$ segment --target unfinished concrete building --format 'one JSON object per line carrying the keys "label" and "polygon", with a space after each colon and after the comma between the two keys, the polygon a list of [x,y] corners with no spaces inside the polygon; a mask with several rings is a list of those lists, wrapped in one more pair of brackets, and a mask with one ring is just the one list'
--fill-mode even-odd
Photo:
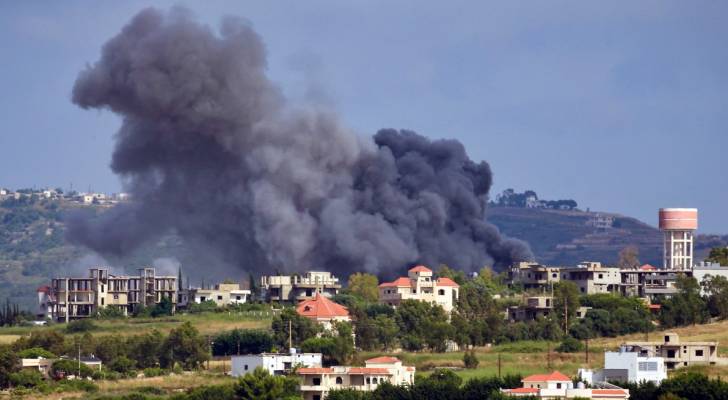
{"label": "unfinished concrete building", "polygon": [[314,298],[318,292],[326,297],[330,297],[337,294],[341,287],[340,280],[329,272],[319,271],[310,271],[302,275],[287,275],[261,276],[261,298],[269,302],[281,302],[296,303],[302,300],[309,300]]}
{"label": "unfinished concrete building", "polygon": [[102,309],[108,307],[116,307],[126,315],[133,312],[134,308],[140,306],[153,306],[161,302],[163,298],[167,298],[172,302],[174,310],[177,300],[177,276],[157,276],[154,268],[140,268],[138,276],[119,276],[110,274],[108,268],[90,268],[88,277],[62,277],[52,279],[49,292],[46,299],[50,315],[46,316],[57,321],[66,321],[94,316]]}

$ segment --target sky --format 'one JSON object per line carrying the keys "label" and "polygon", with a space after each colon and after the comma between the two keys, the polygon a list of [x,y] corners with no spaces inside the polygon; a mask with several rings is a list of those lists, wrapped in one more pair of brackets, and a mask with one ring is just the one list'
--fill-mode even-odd
{"label": "sky", "polygon": [[223,15],[236,15],[249,20],[268,47],[270,77],[294,103],[310,102],[336,111],[343,122],[364,137],[382,128],[410,129],[432,138],[456,138],[464,144],[472,159],[489,161],[494,173],[493,196],[506,188],[535,190],[544,199],[573,198],[585,209],[623,213],[655,225],[659,207],[697,207],[700,211],[700,233],[728,233],[728,45],[727,2],[690,1],[530,2],[332,1],[89,2],[0,2],[0,188],[57,187],[110,192],[121,191],[123,182],[110,171],[109,163],[119,119],[108,112],[84,111],[70,103],[70,92],[78,72],[98,59],[101,46],[143,8],[184,6],[215,30]]}

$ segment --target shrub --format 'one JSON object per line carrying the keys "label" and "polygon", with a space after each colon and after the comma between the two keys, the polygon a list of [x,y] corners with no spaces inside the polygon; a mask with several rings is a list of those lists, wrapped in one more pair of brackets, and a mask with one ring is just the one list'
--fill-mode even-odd
{"label": "shrub", "polygon": [[474,369],[478,367],[479,363],[479,361],[474,351],[467,352],[466,350],[463,357],[463,361],[465,368],[472,369]]}
{"label": "shrub", "polygon": [[135,365],[134,361],[124,356],[119,356],[111,361],[108,366],[110,370],[124,374],[126,374],[130,372],[134,369]]}
{"label": "shrub", "polygon": [[44,349],[40,347],[34,347],[19,351],[17,354],[19,358],[38,358],[40,357],[48,359],[56,358],[56,355],[51,352]]}
{"label": "shrub", "polygon": [[72,321],[68,323],[65,329],[66,333],[79,333],[88,332],[96,329],[96,325],[91,320],[87,319],[81,319],[79,320]]}
{"label": "shrub", "polygon": [[[51,370],[52,374],[57,377],[66,377],[70,375],[76,376],[79,372],[79,364],[76,360],[66,359],[55,361],[52,365]],[[80,362],[80,371],[81,377],[88,377],[92,376],[94,372],[91,368],[84,364]]]}
{"label": "shrub", "polygon": [[39,385],[43,380],[43,376],[39,371],[31,369],[24,369],[18,372],[10,373],[9,380],[13,387],[18,387],[33,388]]}
{"label": "shrub", "polygon": [[58,382],[58,391],[64,392],[65,391],[73,392],[73,391],[96,392],[99,390],[98,386],[93,383],[86,380],[80,379],[76,379],[72,380],[62,380]]}
{"label": "shrub", "polygon": [[571,353],[578,352],[583,350],[583,344],[578,340],[574,338],[569,336],[564,339],[561,343],[555,350],[562,353]]}
{"label": "shrub", "polygon": [[100,319],[117,319],[125,317],[124,311],[121,310],[121,308],[110,306],[108,306],[103,308],[98,312],[97,317]]}
{"label": "shrub", "polygon": [[143,370],[144,376],[147,377],[153,377],[162,376],[168,374],[168,371],[160,368],[154,367],[150,367],[152,368],[147,368]]}

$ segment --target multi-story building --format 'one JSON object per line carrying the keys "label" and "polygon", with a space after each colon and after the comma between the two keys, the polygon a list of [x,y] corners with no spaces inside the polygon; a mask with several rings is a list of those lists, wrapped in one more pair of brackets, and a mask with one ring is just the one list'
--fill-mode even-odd
{"label": "multi-story building", "polygon": [[177,300],[177,276],[156,276],[154,268],[140,268],[138,276],[116,276],[109,273],[107,268],[90,268],[89,277],[83,278],[65,277],[52,279],[49,292],[47,296],[50,313],[48,317],[58,321],[66,321],[93,316],[106,307],[116,307],[125,314],[131,313],[138,306],[152,306],[160,302],[165,298],[169,299],[173,305],[173,310]]}
{"label": "multi-story building", "polygon": [[[554,307],[553,296],[547,295],[541,296],[529,296],[524,298],[522,304],[509,307],[507,313],[507,319],[511,321],[528,321],[537,319],[547,317],[553,312]],[[586,314],[591,307],[580,306],[576,311],[575,316],[579,319],[584,318]]]}
{"label": "multi-story building", "polygon": [[652,299],[673,295],[679,291],[675,285],[679,276],[690,276],[690,271],[658,269],[648,264],[635,269],[624,269],[620,270],[621,279],[620,292],[626,296],[634,296]]}
{"label": "multi-story building", "polygon": [[180,291],[179,305],[193,303],[199,304],[208,301],[214,301],[218,307],[229,305],[242,304],[247,303],[252,291],[245,289],[241,289],[239,284],[235,283],[220,283],[211,288],[193,288]]}
{"label": "multi-story building", "polygon": [[231,357],[232,369],[232,376],[237,377],[253,372],[258,367],[265,369],[271,375],[280,375],[289,373],[297,367],[310,368],[320,368],[322,365],[322,353],[297,353],[295,349],[291,349],[290,353],[269,353],[245,355],[235,355]]}
{"label": "multi-story building", "polygon": [[619,293],[621,281],[620,268],[603,266],[598,262],[591,262],[585,261],[572,268],[565,268],[561,269],[561,280],[567,280],[575,283],[582,294],[615,293]]}
{"label": "multi-story building", "polygon": [[591,399],[600,400],[629,399],[629,390],[620,388],[613,385],[609,385],[605,388],[585,388],[582,382],[576,388],[569,377],[557,371],[548,374],[532,375],[522,379],[522,387],[513,389],[501,389],[501,392],[511,397],[529,397],[546,400],[561,399]]}
{"label": "multi-story building", "polygon": [[665,379],[667,379],[667,370],[663,358],[654,356],[643,356],[636,352],[629,352],[625,347],[621,347],[619,352],[605,352],[605,361],[603,369],[595,371],[588,369],[579,369],[578,375],[580,379],[591,385],[597,382],[607,382],[612,381],[636,383],[645,382],[651,382],[658,385]]}
{"label": "multi-story building", "polygon": [[434,280],[432,270],[422,265],[413,268],[408,271],[408,277],[401,277],[391,282],[383,283],[379,285],[379,303],[397,307],[403,300],[411,300],[424,301],[442,306],[445,311],[449,313],[453,310],[458,298],[459,292],[459,285],[450,279],[442,277]]}
{"label": "multi-story building", "polygon": [[394,385],[414,385],[415,366],[403,366],[399,359],[392,357],[378,357],[365,361],[365,367],[337,366],[326,368],[298,368],[297,373],[301,378],[300,390],[304,400],[324,400],[331,390],[349,388],[359,391],[372,391],[385,382]]}
{"label": "multi-story building", "polygon": [[663,340],[658,342],[627,342],[622,344],[622,350],[637,353],[641,357],[660,357],[664,359],[664,362],[668,370],[679,368],[692,365],[704,365],[727,364],[728,360],[719,357],[717,352],[718,346],[718,342],[687,342],[681,341],[677,333],[667,333],[663,336]]}
{"label": "multi-story building", "polygon": [[261,298],[271,302],[284,302],[295,303],[301,300],[312,299],[318,292],[327,297],[330,297],[337,294],[341,287],[339,279],[329,272],[315,271],[310,271],[302,275],[287,275],[261,276]]}
{"label": "multi-story building", "polygon": [[522,285],[524,289],[540,289],[548,287],[560,281],[562,267],[547,266],[531,262],[521,262],[509,268],[508,275],[508,279],[511,284],[518,284]]}

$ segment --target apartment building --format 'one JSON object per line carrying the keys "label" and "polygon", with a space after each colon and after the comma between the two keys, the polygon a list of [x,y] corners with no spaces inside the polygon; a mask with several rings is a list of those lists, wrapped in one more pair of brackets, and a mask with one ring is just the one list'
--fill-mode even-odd
{"label": "apartment building", "polygon": [[524,289],[540,289],[548,287],[560,281],[562,267],[547,266],[531,262],[521,262],[509,268],[508,275],[508,279],[511,284],[518,284],[522,285]]}
{"label": "apartment building", "polygon": [[629,399],[629,390],[620,388],[613,385],[609,385],[605,388],[587,388],[581,383],[575,387],[571,379],[567,376],[557,371],[547,374],[532,375],[522,379],[522,387],[513,389],[501,389],[501,392],[511,397],[527,397],[547,400],[558,399],[591,399],[600,400]]}
{"label": "apartment building", "polygon": [[322,365],[322,353],[297,353],[295,349],[291,349],[289,353],[270,353],[243,355],[235,355],[231,357],[232,369],[232,376],[237,377],[253,372],[258,367],[265,369],[271,375],[280,375],[289,373],[297,367],[310,368],[320,368]]}
{"label": "apartment building", "polygon": [[317,292],[327,297],[335,296],[341,288],[338,278],[333,275],[329,272],[319,271],[310,271],[302,275],[287,275],[261,276],[261,298],[269,302],[282,302],[295,303],[302,300],[313,299]]}
{"label": "apartment building", "polygon": [[134,308],[138,306],[153,306],[168,297],[175,306],[177,301],[177,276],[157,276],[154,268],[140,268],[138,276],[118,276],[109,273],[108,268],[90,268],[88,277],[65,277],[52,279],[49,292],[43,299],[47,301],[46,306],[50,308],[50,314],[46,317],[59,321],[66,321],[93,316],[106,307],[116,307],[126,314],[133,312]]}
{"label": "apartment building", "polygon": [[365,361],[365,367],[337,366],[326,368],[298,368],[297,373],[301,379],[300,390],[304,400],[324,400],[331,390],[349,388],[359,391],[373,391],[381,384],[386,382],[395,385],[414,385],[415,366],[403,366],[399,359],[392,357],[377,357]]}
{"label": "apartment building", "polygon": [[450,279],[442,277],[434,279],[432,270],[424,266],[419,265],[409,270],[407,277],[401,277],[391,282],[383,283],[379,285],[379,303],[397,307],[403,300],[411,300],[424,301],[442,306],[445,311],[449,313],[453,310],[457,301],[459,294],[459,285]]}
{"label": "apartment building", "polygon": [[180,291],[178,305],[181,306],[186,306],[191,303],[201,304],[207,301],[214,301],[218,307],[229,305],[242,304],[248,302],[252,291],[245,289],[241,289],[239,283],[219,283],[210,288],[195,288],[185,289]]}
{"label": "apartment building", "polygon": [[637,353],[641,357],[660,357],[664,359],[665,366],[670,370],[693,365],[703,365],[728,364],[728,360],[718,356],[718,342],[691,342],[681,341],[677,333],[667,333],[662,337],[662,341],[650,342],[641,342],[639,341],[623,343],[621,347],[625,351]]}
{"label": "apartment building", "polygon": [[565,268],[561,269],[561,279],[570,281],[575,283],[582,294],[615,293],[619,293],[621,281],[620,268],[603,266],[598,262],[582,262],[575,267]]}
{"label": "apartment building", "polygon": [[612,381],[636,383],[645,382],[651,382],[658,385],[667,378],[667,369],[663,358],[655,356],[644,356],[637,352],[627,351],[627,347],[621,347],[619,352],[604,352],[605,359],[604,368],[600,370],[579,369],[578,374],[580,379],[591,385],[595,383]]}

